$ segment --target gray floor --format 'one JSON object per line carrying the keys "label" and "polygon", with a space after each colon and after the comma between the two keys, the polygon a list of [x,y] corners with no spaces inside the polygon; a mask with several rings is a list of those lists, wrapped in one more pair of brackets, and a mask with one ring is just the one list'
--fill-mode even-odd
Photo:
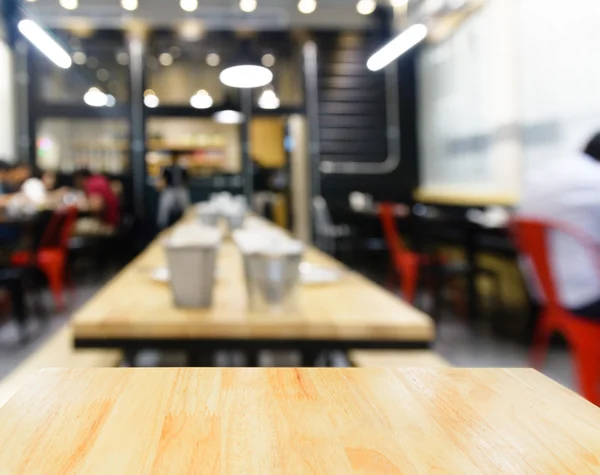
{"label": "gray floor", "polygon": [[[462,324],[446,317],[438,329],[438,338],[435,344],[434,350],[458,367],[529,367],[527,348],[480,334],[474,334]],[[94,284],[77,285],[77,291],[69,298],[69,312],[51,315],[45,324],[40,324],[33,318],[29,329],[30,341],[22,346],[18,344],[16,327],[10,322],[0,327],[0,380],[37,348],[66,322],[71,313],[75,311],[102,286],[102,282]],[[569,354],[566,350],[552,349],[543,372],[563,385],[574,388],[574,381]],[[168,354],[166,358],[153,352],[147,352],[139,356],[137,364],[142,366],[163,365],[180,365],[185,363],[179,354]],[[270,365],[274,362],[285,365],[294,365],[296,360],[295,356],[285,357],[278,355],[274,356],[267,354],[263,363]],[[229,355],[219,355],[216,362],[221,366],[237,365],[241,359]],[[50,297],[46,294],[47,307],[52,308]],[[336,364],[344,364],[337,360]]]}

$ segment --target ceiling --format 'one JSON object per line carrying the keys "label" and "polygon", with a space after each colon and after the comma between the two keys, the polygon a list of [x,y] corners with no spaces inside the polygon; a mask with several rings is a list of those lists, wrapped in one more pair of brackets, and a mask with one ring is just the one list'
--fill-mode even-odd
{"label": "ceiling", "polygon": [[370,17],[358,14],[356,10],[356,0],[318,0],[318,9],[308,16],[297,11],[297,0],[258,0],[258,9],[251,13],[244,13],[238,7],[239,0],[198,0],[199,8],[193,13],[184,12],[179,5],[179,0],[139,0],[139,8],[134,12],[128,12],[122,9],[119,0],[79,0],[79,7],[73,11],[66,10],[59,5],[58,0],[38,0],[32,3],[24,2],[24,7],[29,14],[51,27],[69,27],[74,23],[86,22],[96,28],[117,28],[125,25],[133,19],[141,20],[155,27],[169,27],[186,20],[200,20],[205,28],[211,30],[246,28],[257,30],[271,30],[295,28],[351,29],[368,27],[371,22]]}

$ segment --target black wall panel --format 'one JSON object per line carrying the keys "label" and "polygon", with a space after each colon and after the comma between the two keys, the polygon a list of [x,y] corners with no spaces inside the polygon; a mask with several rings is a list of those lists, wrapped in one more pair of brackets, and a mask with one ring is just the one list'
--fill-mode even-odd
{"label": "black wall panel", "polygon": [[[319,50],[319,109],[321,160],[332,161],[383,162],[388,154],[386,111],[385,76],[383,72],[373,73],[366,68],[367,58],[385,42],[385,31],[378,30],[351,35],[334,32],[320,33],[317,38]],[[397,169],[386,175],[363,175],[321,174],[321,191],[332,207],[348,206],[348,194],[354,190],[370,193],[378,200],[409,201],[418,183],[418,168],[416,114],[416,50],[402,56],[395,66],[398,70],[401,161]]]}

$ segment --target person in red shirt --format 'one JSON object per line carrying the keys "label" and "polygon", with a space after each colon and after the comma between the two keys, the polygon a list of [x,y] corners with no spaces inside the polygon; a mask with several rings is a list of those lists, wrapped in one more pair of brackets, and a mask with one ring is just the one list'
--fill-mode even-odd
{"label": "person in red shirt", "polygon": [[101,175],[93,175],[88,169],[83,169],[75,172],[74,177],[75,186],[86,194],[89,211],[97,218],[105,224],[111,227],[116,227],[120,220],[119,200],[113,191],[107,178]]}

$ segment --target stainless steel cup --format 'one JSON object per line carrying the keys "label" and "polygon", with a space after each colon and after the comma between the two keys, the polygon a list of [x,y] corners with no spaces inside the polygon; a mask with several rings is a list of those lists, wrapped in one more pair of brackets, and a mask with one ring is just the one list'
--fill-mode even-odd
{"label": "stainless steel cup", "polygon": [[170,283],[174,299],[175,305],[179,307],[190,308],[209,308],[212,304],[212,300],[215,277],[215,269],[217,246],[213,245],[197,245],[175,246],[166,243],[165,248],[171,278]]}
{"label": "stainless steel cup", "polygon": [[302,252],[281,255],[262,253],[253,253],[244,256],[244,262],[246,282],[248,292],[249,306],[252,311],[263,312],[276,312],[285,313],[297,311],[298,305],[298,292],[300,275],[299,270],[299,265],[302,259]]}

